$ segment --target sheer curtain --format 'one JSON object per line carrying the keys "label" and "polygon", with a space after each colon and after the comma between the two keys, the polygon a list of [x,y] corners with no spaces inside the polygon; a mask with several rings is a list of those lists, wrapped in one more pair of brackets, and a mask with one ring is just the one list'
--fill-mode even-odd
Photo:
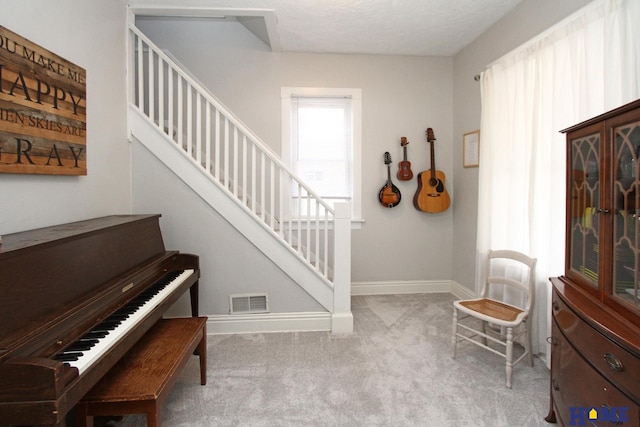
{"label": "sheer curtain", "polygon": [[[478,278],[482,277],[485,255],[488,249],[508,249],[517,250],[538,258],[536,297],[532,329],[533,351],[550,354],[545,340],[550,334],[550,278],[564,273],[565,164],[565,139],[560,130],[636,99],[640,96],[640,0],[595,0],[588,5],[542,34],[490,65],[481,77],[482,98],[477,254]],[[478,292],[482,283],[477,279]]]}

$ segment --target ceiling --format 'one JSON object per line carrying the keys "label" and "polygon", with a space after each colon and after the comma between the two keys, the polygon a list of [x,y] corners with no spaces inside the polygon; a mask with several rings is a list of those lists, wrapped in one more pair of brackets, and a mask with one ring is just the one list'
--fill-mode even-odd
{"label": "ceiling", "polygon": [[293,52],[441,56],[453,56],[519,4],[523,0],[207,0],[191,0],[173,1],[173,6],[154,7],[144,6],[144,0],[130,0],[131,9],[138,15],[152,16],[194,17],[216,20],[233,20],[239,22],[270,46],[273,51]]}

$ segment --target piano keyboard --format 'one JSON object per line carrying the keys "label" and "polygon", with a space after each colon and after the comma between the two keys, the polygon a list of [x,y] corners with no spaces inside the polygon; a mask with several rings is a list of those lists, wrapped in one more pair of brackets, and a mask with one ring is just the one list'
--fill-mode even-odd
{"label": "piano keyboard", "polygon": [[150,287],[121,308],[78,340],[69,346],[61,353],[57,354],[53,358],[78,369],[80,374],[91,366],[110,348],[114,345],[129,331],[178,287],[190,276],[194,273],[193,269],[169,272]]}

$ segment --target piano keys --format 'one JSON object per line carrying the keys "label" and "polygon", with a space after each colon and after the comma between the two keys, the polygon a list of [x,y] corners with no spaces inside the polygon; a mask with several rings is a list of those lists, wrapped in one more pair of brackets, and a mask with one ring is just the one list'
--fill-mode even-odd
{"label": "piano keys", "polygon": [[67,365],[78,369],[80,375],[92,366],[105,352],[109,348],[114,345],[143,319],[148,313],[157,308],[157,306],[194,272],[191,268],[190,270],[170,272],[137,297],[89,331],[63,351],[57,354],[53,358],[67,363]]}
{"label": "piano keys", "polygon": [[190,291],[192,315],[197,316],[199,267],[197,256],[165,250],[159,226],[159,215],[126,215],[100,218],[4,236],[0,251],[0,382],[0,426],[25,425],[65,425],[65,416],[84,395],[145,333],[186,290]]}

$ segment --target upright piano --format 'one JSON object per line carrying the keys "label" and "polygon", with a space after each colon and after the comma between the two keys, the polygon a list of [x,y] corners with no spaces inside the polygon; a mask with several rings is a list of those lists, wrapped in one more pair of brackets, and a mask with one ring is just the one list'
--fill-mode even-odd
{"label": "upright piano", "polygon": [[189,288],[190,292],[192,315],[197,316],[198,300],[199,261],[198,256],[165,250],[159,224],[159,215],[117,215],[5,235],[0,246],[0,426],[45,425],[64,426],[67,413],[162,316],[165,311]]}

